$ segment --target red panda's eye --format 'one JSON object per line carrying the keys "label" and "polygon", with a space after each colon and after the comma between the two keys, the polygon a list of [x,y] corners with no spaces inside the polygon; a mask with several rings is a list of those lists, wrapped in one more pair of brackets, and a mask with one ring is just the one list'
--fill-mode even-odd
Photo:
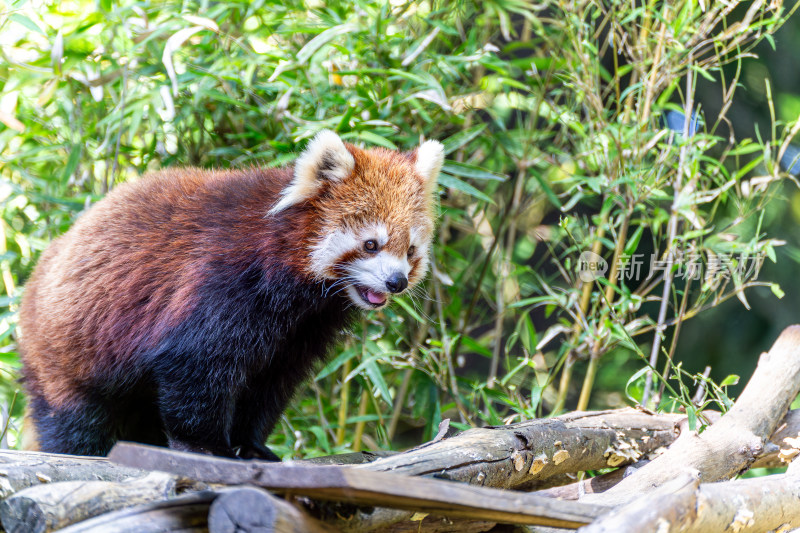
{"label": "red panda's eye", "polygon": [[372,239],[365,241],[364,246],[365,251],[373,252],[377,251],[378,247],[378,245],[376,241]]}
{"label": "red panda's eye", "polygon": [[416,250],[415,246],[411,245],[413,246],[410,246],[407,253],[408,257],[409,257],[413,256]]}

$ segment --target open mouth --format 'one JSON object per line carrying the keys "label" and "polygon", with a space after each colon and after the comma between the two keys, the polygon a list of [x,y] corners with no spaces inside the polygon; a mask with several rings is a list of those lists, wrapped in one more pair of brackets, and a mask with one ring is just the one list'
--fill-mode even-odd
{"label": "open mouth", "polygon": [[374,291],[369,288],[361,286],[355,286],[356,289],[360,297],[369,305],[373,307],[380,307],[384,305],[387,301],[387,295],[384,293]]}

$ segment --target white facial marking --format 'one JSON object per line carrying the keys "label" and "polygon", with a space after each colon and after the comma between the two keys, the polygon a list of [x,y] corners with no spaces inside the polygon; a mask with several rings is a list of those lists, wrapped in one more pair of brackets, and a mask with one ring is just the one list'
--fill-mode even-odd
{"label": "white facial marking", "polygon": [[[366,309],[382,308],[388,302],[390,295],[386,282],[395,274],[399,273],[408,278],[411,273],[411,265],[407,256],[398,257],[385,250],[363,256],[347,264],[339,265],[345,269],[345,292],[356,306]],[[334,268],[344,255],[352,251],[362,252],[366,241],[375,239],[381,248],[389,243],[389,234],[387,226],[381,221],[361,227],[357,230],[349,228],[334,230],[313,247],[311,253],[311,269],[318,279],[329,279],[341,277],[341,272],[335,272]],[[409,246],[414,246],[416,250],[412,256],[419,259],[413,278],[408,282],[412,285],[424,277],[428,267],[428,253],[432,231],[430,225],[418,225],[411,228],[409,234]],[[366,291],[372,291],[371,299],[378,295],[384,296],[385,300],[383,304],[377,305],[364,301],[367,296]]]}
{"label": "white facial marking", "polygon": [[387,292],[385,281],[394,273],[401,272],[406,277],[411,269],[406,258],[400,259],[386,252],[380,252],[373,256],[356,260],[347,266],[347,270],[356,283],[380,292]]}
{"label": "white facial marking", "polygon": [[430,235],[430,229],[424,227],[415,226],[411,228],[409,237],[410,245],[418,247],[427,245],[427,242]]}
{"label": "white facial marking", "polygon": [[389,238],[388,234],[388,230],[384,224],[378,223],[364,232],[365,241],[371,238],[375,238],[378,242],[381,247],[385,246],[388,242]]}
{"label": "white facial marking", "polygon": [[337,230],[329,234],[314,246],[310,255],[311,259],[310,269],[321,279],[329,278],[331,275],[330,268],[334,266],[339,258],[347,252],[358,249],[361,245],[359,237],[350,229]]}
{"label": "white facial marking", "polygon": [[419,262],[416,270],[414,274],[415,281],[424,277],[427,272],[429,261],[429,251],[431,235],[431,231],[428,227],[416,226],[411,228],[410,233],[410,244],[416,247],[415,257],[419,257]]}
{"label": "white facial marking", "polygon": [[351,300],[356,306],[366,310],[376,309],[376,307],[367,304],[363,299],[354,285],[349,285],[346,290],[347,294]]}
{"label": "white facial marking", "polygon": [[374,309],[381,306],[368,305],[361,296],[357,287],[365,288],[380,294],[387,295],[388,291],[386,282],[395,272],[400,272],[407,278],[410,270],[410,266],[406,258],[398,258],[386,252],[379,252],[373,256],[359,259],[346,266],[348,275],[352,283],[348,288],[347,292],[351,299],[356,305],[365,309]]}

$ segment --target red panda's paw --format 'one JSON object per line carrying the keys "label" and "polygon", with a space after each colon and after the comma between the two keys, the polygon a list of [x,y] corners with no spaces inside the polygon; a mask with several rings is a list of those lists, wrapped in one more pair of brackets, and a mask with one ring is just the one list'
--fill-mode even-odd
{"label": "red panda's paw", "polygon": [[253,443],[241,447],[238,452],[237,457],[241,459],[256,459],[266,461],[281,462],[281,458],[279,457],[266,446],[261,444]]}
{"label": "red panda's paw", "polygon": [[169,448],[173,450],[208,455],[231,458],[239,458],[232,448],[213,445],[189,442],[173,439],[169,439]]}

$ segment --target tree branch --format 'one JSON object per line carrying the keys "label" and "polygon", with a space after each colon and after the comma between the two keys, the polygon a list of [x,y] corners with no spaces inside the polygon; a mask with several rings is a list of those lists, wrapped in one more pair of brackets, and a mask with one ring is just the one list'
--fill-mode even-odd
{"label": "tree branch", "polygon": [[769,437],[774,433],[800,389],[800,326],[791,326],[783,331],[769,353],[763,354],[756,370],[739,398],[730,411],[701,434],[689,434],[679,440],[664,453],[604,493],[586,495],[581,501],[599,502],[608,505],[625,503],[685,473],[697,476],[702,483],[728,479],[749,468],[758,456],[765,451]]}
{"label": "tree branch", "polygon": [[591,524],[580,529],[580,533],[634,533],[657,530],[661,533],[684,532],[735,531],[739,533],[754,533],[795,528],[800,524],[800,478],[797,474],[797,468],[791,468],[786,474],[724,482],[699,484],[697,478],[686,474],[646,495],[607,514]]}

